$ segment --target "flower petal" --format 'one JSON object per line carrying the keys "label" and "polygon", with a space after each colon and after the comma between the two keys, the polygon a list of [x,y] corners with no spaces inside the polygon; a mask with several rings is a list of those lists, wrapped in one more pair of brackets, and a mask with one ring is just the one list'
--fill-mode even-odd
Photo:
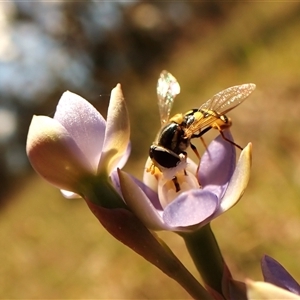
{"label": "flower petal", "polygon": [[163,219],[165,223],[171,227],[183,227],[192,226],[200,223],[204,221],[212,215],[215,211],[218,205],[218,199],[216,195],[212,193],[203,190],[197,189],[193,189],[179,195],[174,201],[165,208],[163,215]]}
{"label": "flower petal", "polygon": [[78,146],[90,162],[93,167],[95,173],[96,173],[100,157],[103,144],[106,125],[106,122],[99,112],[86,100],[78,95],[71,92],[67,91],[62,96],[58,103],[54,118],[60,122],[66,129],[72,137]]}
{"label": "flower petal", "polygon": [[[159,170],[159,174],[154,174],[156,175],[150,174],[152,173],[148,171],[152,163],[152,160],[148,157],[145,165],[143,177],[143,182],[149,187],[153,190],[156,191],[158,190],[158,184],[160,179],[161,181],[162,174]],[[190,172],[191,174],[195,176],[196,175],[197,167],[196,163],[188,157],[187,158],[187,166],[186,170]]]}
{"label": "flower petal", "polygon": [[122,193],[126,203],[129,207],[135,214],[145,225],[147,227],[152,230],[169,230],[170,228],[164,224],[160,214],[159,215],[159,210],[156,209],[140,186],[138,186],[130,175],[123,171],[119,170],[119,176]]}
{"label": "flower petal", "polygon": [[107,125],[105,135],[105,139],[99,165],[98,166],[98,170],[99,174],[104,167],[109,175],[114,169],[115,169],[127,150],[129,141],[130,133],[130,127],[128,114],[126,106],[122,92],[120,83],[112,91],[108,110],[107,119]]}
{"label": "flower petal", "polygon": [[116,166],[111,172],[116,170],[117,168],[122,169],[125,165],[130,155],[131,151],[131,144],[129,141],[127,148],[125,152],[119,161]]}
{"label": "flower petal", "polygon": [[286,270],[283,266],[274,259],[273,258],[266,255],[265,255],[262,260],[262,270],[264,278],[265,281],[273,284],[277,286],[285,289],[288,290],[293,293],[300,295],[300,286],[296,281]]}
{"label": "flower petal", "polygon": [[[193,174],[188,171],[176,174],[176,186],[174,181],[165,179],[163,176],[158,177],[158,194],[159,200],[163,208],[164,208],[171,203],[177,198],[178,198],[181,193],[187,192],[193,189],[198,190],[200,187],[197,178]],[[178,192],[177,190],[178,186],[180,188]]]}
{"label": "flower petal", "polygon": [[[219,197],[221,197],[226,188],[229,181],[234,171],[236,163],[236,147],[227,141],[223,139],[224,138],[220,135],[210,143],[207,150],[204,154],[201,159],[199,171],[199,179],[200,183],[205,190],[210,191],[214,193]],[[230,140],[233,140],[229,130],[224,130],[224,136]]]}
{"label": "flower petal", "polygon": [[[148,157],[146,161],[145,167],[144,170],[143,178],[143,182],[154,191],[157,191],[158,187],[158,180],[157,176],[156,176],[150,172],[149,171],[150,166],[152,165],[152,161],[150,157]],[[159,177],[161,176],[160,174]]]}
{"label": "flower petal", "polygon": [[119,171],[115,170],[114,171],[113,170],[109,176],[112,183],[112,184],[117,192],[118,192],[121,197],[123,197],[122,194],[120,183],[118,172]]}
{"label": "flower petal", "polygon": [[34,116],[29,129],[26,148],[29,159],[34,169],[44,178],[52,184],[61,189],[62,189],[74,192],[78,192],[78,186],[82,177],[91,174],[92,168],[81,151],[68,132],[57,120],[44,116]]}
{"label": "flower petal", "polygon": [[64,190],[60,190],[63,196],[68,199],[77,199],[82,197],[80,195],[73,192],[68,191]]}
{"label": "flower petal", "polygon": [[249,181],[250,177],[250,173],[252,157],[252,145],[250,142],[244,149],[241,153],[235,170],[229,183],[226,191],[224,196],[221,201],[221,204],[216,216],[226,211],[232,207],[237,203],[244,193]]}
{"label": "flower petal", "polygon": [[300,300],[300,297],[290,292],[276,286],[269,283],[263,282],[256,282],[251,280],[247,280],[246,282],[247,288],[247,296],[248,300],[262,300],[266,299],[273,300],[280,300],[278,299],[285,300]]}
{"label": "flower petal", "polygon": [[159,200],[158,194],[142,182],[136,178],[132,176],[131,177],[133,180],[138,186],[146,195],[151,202],[151,203],[158,213],[160,215],[162,215],[163,208]]}

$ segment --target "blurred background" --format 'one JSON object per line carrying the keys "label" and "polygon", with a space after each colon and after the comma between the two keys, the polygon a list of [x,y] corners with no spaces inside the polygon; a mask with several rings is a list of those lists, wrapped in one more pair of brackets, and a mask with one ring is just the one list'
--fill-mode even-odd
{"label": "blurred background", "polygon": [[[108,235],[81,200],[65,200],[58,190],[44,181],[32,170],[26,157],[25,146],[28,129],[33,114],[53,116],[57,102],[64,90],[70,90],[86,98],[105,116],[111,89],[120,81],[126,99],[131,120],[132,155],[125,169],[141,179],[148,150],[160,126],[156,94],[156,84],[160,71],[167,68],[181,84],[181,94],[177,97],[172,113],[183,112],[199,106],[213,95],[227,87],[248,82],[256,83],[257,88],[250,98],[229,114],[233,121],[232,133],[237,143],[244,146],[251,141],[253,145],[253,165],[250,183],[241,201],[237,206],[213,222],[212,226],[225,258],[235,278],[239,280],[246,278],[261,280],[260,259],[265,254],[269,254],[281,262],[300,281],[300,82],[300,4],[295,2],[283,3],[169,1],[159,2],[129,1],[51,2],[11,1],[0,3],[0,199],[1,203],[0,218],[0,298],[22,298],[39,299],[43,298],[154,299],[188,299],[189,295],[164,274]],[[198,279],[197,274],[187,254],[182,240],[176,234],[163,232],[159,234]],[[206,136],[207,142],[218,133],[212,132]],[[199,152],[204,150],[199,142]]]}

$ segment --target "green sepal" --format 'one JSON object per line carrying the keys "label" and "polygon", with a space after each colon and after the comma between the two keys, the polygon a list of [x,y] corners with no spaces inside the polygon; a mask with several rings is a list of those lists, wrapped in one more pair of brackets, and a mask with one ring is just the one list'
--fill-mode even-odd
{"label": "green sepal", "polygon": [[80,193],[83,198],[86,199],[95,204],[108,209],[120,208],[129,209],[125,203],[122,198],[118,193],[111,183],[110,179],[106,173],[101,173],[96,176],[91,177],[87,178],[81,181],[81,187],[80,189],[81,193]]}

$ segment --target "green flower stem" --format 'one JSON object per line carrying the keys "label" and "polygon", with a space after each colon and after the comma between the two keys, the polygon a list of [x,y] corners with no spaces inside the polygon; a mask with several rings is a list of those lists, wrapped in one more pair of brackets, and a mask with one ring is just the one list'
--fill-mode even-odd
{"label": "green flower stem", "polygon": [[108,209],[121,208],[128,209],[127,205],[126,205],[121,197],[115,189],[110,181],[109,177],[105,172],[94,177],[86,178],[81,182],[80,193],[83,198],[88,199],[95,204]]}
{"label": "green flower stem", "polygon": [[186,244],[188,250],[193,260],[195,265],[199,272],[205,284],[219,293],[223,296],[222,285],[223,277],[226,266],[220,250],[214,235],[211,228],[209,223],[200,229],[191,233],[179,233],[183,238]]}

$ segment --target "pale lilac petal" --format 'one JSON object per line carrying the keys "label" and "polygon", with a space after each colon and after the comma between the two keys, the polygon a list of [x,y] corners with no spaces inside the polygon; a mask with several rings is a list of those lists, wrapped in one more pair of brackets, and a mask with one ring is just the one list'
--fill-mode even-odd
{"label": "pale lilac petal", "polygon": [[264,278],[265,281],[273,284],[279,287],[286,289],[295,294],[300,295],[300,286],[296,280],[289,274],[283,266],[274,259],[273,258],[266,255],[266,256],[263,257],[262,262],[262,270]]}
{"label": "pale lilac petal", "polygon": [[[152,165],[152,161],[149,156],[146,161],[146,162],[144,170],[143,178],[143,182],[154,191],[157,191],[158,189],[158,179],[155,175],[151,174],[152,173],[148,171],[151,165]],[[160,174],[159,176],[161,176]]]}
{"label": "pale lilac petal", "polygon": [[155,208],[148,197],[144,192],[135,182],[130,175],[123,171],[119,170],[119,174],[120,182],[122,193],[126,203],[129,207],[136,215],[145,225],[147,227],[152,230],[169,230],[170,228],[164,224],[160,214]]}
{"label": "pale lilac petal", "polygon": [[162,177],[158,179],[158,196],[161,204],[164,209],[166,207],[171,203],[183,193],[194,189],[198,191],[200,187],[197,178],[192,174],[188,171],[185,172],[187,173],[182,172],[177,174],[176,179],[177,177],[177,182],[180,188],[180,192],[176,192],[176,188],[173,180],[166,180],[166,179]]}
{"label": "pale lilac petal", "polygon": [[105,134],[106,122],[99,112],[87,101],[83,98],[71,92],[67,91],[62,96],[57,106],[56,112],[54,116],[54,119],[58,120],[66,129],[72,137],[78,146],[87,158],[93,167],[95,173],[96,173],[102,149]]}
{"label": "pale lilac petal", "polygon": [[[221,135],[220,135],[210,143],[207,150],[202,157],[199,170],[199,180],[202,187],[206,190],[216,194],[220,198],[221,198],[234,171],[236,163],[236,147],[227,141],[223,139]],[[229,130],[225,130],[224,134],[228,139],[233,140]]]}
{"label": "pale lilac petal", "polygon": [[113,170],[109,176],[114,187],[117,192],[122,196],[121,188],[119,178],[118,172],[119,171],[115,170],[114,171]]}
{"label": "pale lilac petal", "polygon": [[[149,156],[148,158],[145,165],[143,177],[143,182],[153,190],[156,191],[158,190],[158,180],[160,180],[162,176],[161,172],[158,172],[161,174],[158,174],[154,175],[147,171],[150,167],[152,163],[152,161]],[[186,170],[195,176],[196,176],[197,166],[195,162],[188,157],[187,160],[187,166]]]}
{"label": "pale lilac petal", "polygon": [[82,197],[78,194],[70,191],[63,190],[60,190],[63,196],[68,199],[77,199]]}
{"label": "pale lilac petal", "polygon": [[92,168],[91,166],[69,133],[57,120],[44,116],[34,116],[29,129],[26,148],[28,157],[33,167],[41,176],[52,184],[61,189],[77,192],[80,181],[83,177],[88,176],[92,173]]}
{"label": "pale lilac petal", "polygon": [[131,144],[129,141],[127,148],[125,152],[119,161],[114,170],[111,171],[115,171],[117,168],[122,169],[125,165],[130,155],[131,151]]}
{"label": "pale lilac petal", "polygon": [[300,297],[290,292],[276,286],[269,283],[249,280],[246,280],[247,290],[247,299],[250,300],[300,300]]}
{"label": "pale lilac petal", "polygon": [[192,189],[179,195],[174,201],[165,208],[163,215],[163,219],[165,223],[171,227],[183,227],[192,226],[200,223],[204,221],[210,217],[215,211],[218,205],[218,200],[217,196],[209,192],[201,190]]}
{"label": "pale lilac petal", "polygon": [[217,213],[216,212],[216,216],[226,211],[235,205],[239,201],[243,194],[248,184],[250,178],[250,174],[252,157],[252,145],[250,142],[244,149],[241,153],[235,170],[229,183],[226,191],[221,201],[221,204]]}
{"label": "pale lilac petal", "polygon": [[132,176],[131,177],[133,180],[142,191],[144,192],[151,202],[151,203],[160,215],[162,215],[162,213],[163,209],[161,204],[157,193],[152,190],[152,189],[136,178]]}
{"label": "pale lilac petal", "polygon": [[188,157],[187,158],[187,171],[188,171],[194,175],[195,176],[197,176],[198,163],[197,165],[193,160]]}
{"label": "pale lilac petal", "polygon": [[130,127],[128,114],[126,106],[122,92],[120,83],[112,91],[108,110],[107,119],[107,124],[104,143],[102,153],[98,167],[98,173],[105,169],[109,175],[118,165],[118,164],[122,158],[127,152],[130,134]]}

